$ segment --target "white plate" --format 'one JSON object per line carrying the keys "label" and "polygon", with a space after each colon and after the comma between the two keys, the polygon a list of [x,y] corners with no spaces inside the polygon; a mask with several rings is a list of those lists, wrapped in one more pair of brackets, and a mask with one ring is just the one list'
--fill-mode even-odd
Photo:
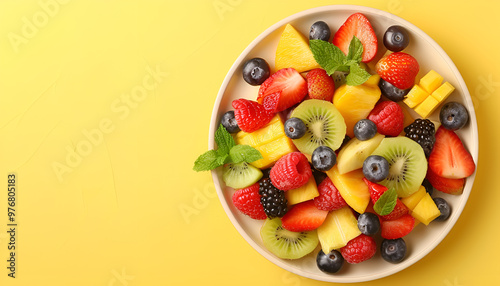
{"label": "white plate", "polygon": [[[405,27],[411,35],[410,46],[404,51],[416,57],[420,65],[419,79],[432,68],[453,85],[456,89],[447,101],[460,101],[468,108],[470,120],[466,127],[457,132],[477,164],[478,154],[478,138],[476,117],[469,92],[461,75],[452,61],[438,44],[416,26],[390,13],[367,7],[348,5],[333,5],[306,10],[286,18],[267,29],[252,42],[241,54],[232,66],[222,84],[214,106],[210,126],[209,149],[215,149],[214,134],[223,113],[232,109],[231,102],[238,98],[256,99],[258,88],[248,85],[242,78],[241,73],[243,62],[254,57],[263,57],[273,68],[276,48],[282,31],[288,22],[308,38],[310,26],[318,20],[326,21],[333,34],[352,13],[361,12],[369,19],[381,44],[383,34],[388,27],[396,24]],[[452,214],[446,222],[435,222],[427,226],[420,224],[405,238],[408,248],[407,256],[403,262],[396,264],[385,262],[380,256],[379,250],[374,258],[356,265],[345,264],[342,270],[332,275],[323,273],[317,268],[315,260],[318,250],[300,260],[285,260],[277,258],[264,247],[259,233],[262,221],[253,220],[236,210],[230,201],[234,190],[225,186],[222,180],[220,168],[212,172],[214,183],[222,205],[232,223],[251,246],[271,262],[291,272],[313,279],[332,282],[357,282],[373,280],[393,274],[408,267],[422,258],[437,246],[449,232],[459,217],[468,199],[475,177],[475,173],[467,179],[463,194],[456,196],[448,195],[435,190],[434,196],[444,197],[452,205]],[[431,119],[438,120],[435,111]]]}

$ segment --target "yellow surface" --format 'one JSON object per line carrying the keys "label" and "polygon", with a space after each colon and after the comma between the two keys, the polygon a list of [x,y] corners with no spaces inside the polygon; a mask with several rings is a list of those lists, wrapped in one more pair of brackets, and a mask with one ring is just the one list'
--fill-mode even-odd
{"label": "yellow surface", "polygon": [[[130,1],[65,0],[53,5],[45,21],[40,3],[56,3],[50,0],[0,1],[0,166],[4,192],[8,173],[14,171],[18,176],[19,267],[16,279],[7,277],[6,192],[0,196],[0,286],[74,285],[139,286],[173,285],[333,285],[298,276],[274,265],[252,249],[231,224],[216,196],[210,174],[191,171],[194,159],[207,149],[209,121],[216,95],[225,75],[241,51],[267,27],[294,13],[317,6],[348,3],[344,1],[270,1],[258,0],[158,1],[154,0]],[[369,283],[354,283],[349,285],[465,286],[498,284],[500,248],[496,247],[499,234],[497,212],[500,195],[498,180],[500,134],[497,130],[500,101],[499,40],[494,31],[500,24],[500,3],[488,0],[468,1],[352,0],[349,4],[365,5],[391,12],[413,23],[435,39],[448,54],[461,72],[470,90],[478,118],[480,150],[478,172],[473,189],[462,215],[447,237],[425,258],[397,274]],[[36,14],[39,27],[28,27]],[[65,164],[58,177],[53,168]],[[86,156],[76,156],[78,150]]]}

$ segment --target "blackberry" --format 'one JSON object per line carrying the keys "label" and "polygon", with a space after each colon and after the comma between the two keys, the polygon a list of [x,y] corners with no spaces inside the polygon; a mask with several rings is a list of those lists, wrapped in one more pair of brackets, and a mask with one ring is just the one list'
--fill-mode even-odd
{"label": "blackberry", "polygon": [[277,189],[271,182],[269,178],[261,180],[259,184],[259,193],[261,196],[260,200],[266,214],[269,218],[282,217],[288,212],[287,202],[284,191]]}
{"label": "blackberry", "polygon": [[415,120],[412,124],[404,128],[405,136],[417,142],[423,149],[426,156],[428,158],[434,146],[435,140],[435,127],[433,123],[428,119],[419,119],[421,118]]}

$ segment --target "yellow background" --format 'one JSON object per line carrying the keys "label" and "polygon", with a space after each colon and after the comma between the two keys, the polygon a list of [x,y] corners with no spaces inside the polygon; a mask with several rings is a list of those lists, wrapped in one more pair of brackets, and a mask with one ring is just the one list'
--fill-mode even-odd
{"label": "yellow background", "polygon": [[389,277],[360,285],[490,285],[500,281],[499,215],[498,165],[500,161],[498,122],[500,83],[498,47],[499,5],[497,1],[427,1],[303,1],[235,0],[171,1],[25,0],[21,1],[1,0],[0,6],[0,186],[5,191],[8,172],[16,172],[18,177],[17,207],[18,243],[16,279],[7,278],[7,193],[0,194],[0,285],[104,285],[108,286],[167,285],[327,285],[288,272],[269,262],[249,246],[230,223],[216,196],[209,172],[197,173],[191,170],[195,158],[207,149],[209,120],[217,93],[227,71],[243,49],[266,28],[289,15],[313,7],[335,4],[359,4],[391,12],[415,24],[439,43],[461,71],[476,106],[480,143],[479,166],[475,184],[462,216],[445,240],[426,257],[406,270]]}

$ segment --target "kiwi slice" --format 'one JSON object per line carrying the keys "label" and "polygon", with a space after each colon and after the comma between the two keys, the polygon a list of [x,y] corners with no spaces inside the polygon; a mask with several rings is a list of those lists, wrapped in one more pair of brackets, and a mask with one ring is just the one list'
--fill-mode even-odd
{"label": "kiwi slice", "polygon": [[389,163],[389,174],[387,178],[379,183],[389,188],[394,187],[399,197],[405,197],[409,196],[418,190],[422,183],[426,175],[427,169],[427,161],[422,147],[414,141],[406,137],[402,137],[385,138],[381,141],[380,145],[373,151],[372,155],[379,155],[384,157]]}
{"label": "kiwi slice", "polygon": [[267,219],[263,225],[260,232],[263,243],[266,248],[278,257],[284,259],[298,259],[312,252],[317,246],[319,242],[318,236],[315,230],[311,231],[295,232],[290,231],[283,228],[280,218],[275,218],[273,219]]}
{"label": "kiwi slice", "polygon": [[245,162],[239,163],[232,163],[228,164],[223,167],[223,175],[222,177],[226,185],[235,189],[245,188],[255,183],[262,178],[263,174],[262,174],[261,170]]}
{"label": "kiwi slice", "polygon": [[310,99],[304,101],[295,108],[292,112],[291,117],[295,117],[299,118],[305,123],[307,130],[304,136],[298,139],[293,139],[293,142],[299,150],[303,153],[311,155],[316,148],[320,146],[327,146],[336,151],[341,145],[344,139],[346,132],[346,125],[344,119],[341,114],[331,102],[317,99]]}

